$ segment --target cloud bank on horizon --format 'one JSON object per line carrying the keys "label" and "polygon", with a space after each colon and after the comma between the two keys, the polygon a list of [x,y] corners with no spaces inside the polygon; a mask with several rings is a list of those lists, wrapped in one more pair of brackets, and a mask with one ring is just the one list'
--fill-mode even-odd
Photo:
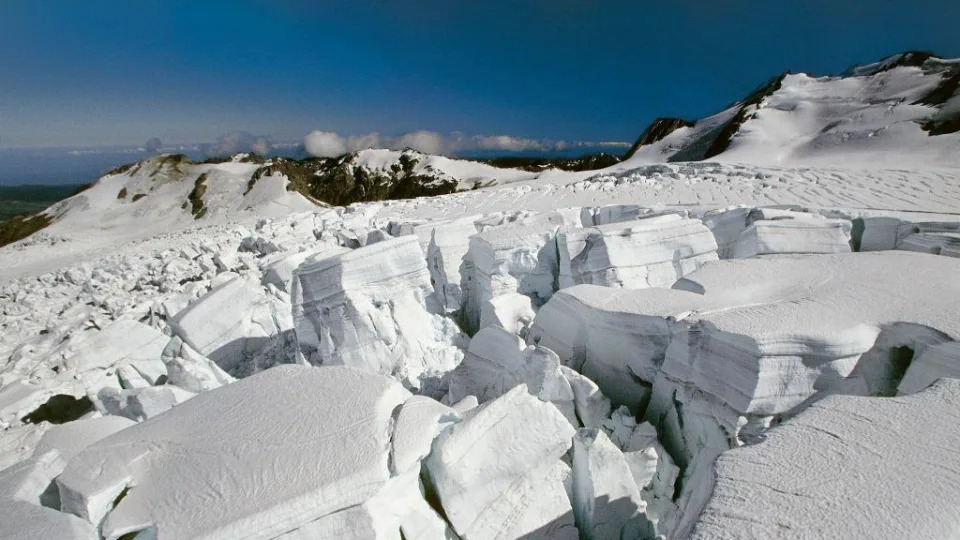
{"label": "cloud bank on horizon", "polygon": [[600,147],[623,148],[629,147],[631,143],[616,141],[558,141],[547,139],[535,139],[515,137],[508,135],[476,135],[470,136],[457,132],[446,134],[425,130],[420,130],[393,137],[383,136],[376,132],[355,136],[346,136],[330,131],[314,130],[304,137],[304,148],[307,153],[316,157],[335,157],[351,152],[372,148],[383,148],[397,150],[409,148],[429,154],[452,156],[475,152],[503,151],[509,152],[539,151],[544,152],[561,151],[578,147]]}

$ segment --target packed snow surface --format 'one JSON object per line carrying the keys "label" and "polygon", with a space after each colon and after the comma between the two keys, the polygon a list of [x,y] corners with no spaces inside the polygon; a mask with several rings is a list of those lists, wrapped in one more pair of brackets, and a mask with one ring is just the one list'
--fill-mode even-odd
{"label": "packed snow surface", "polygon": [[732,450],[718,458],[712,494],[689,538],[704,539],[729,538],[733,530],[738,537],[780,539],[851,538],[952,538],[960,534],[960,512],[954,503],[960,495],[960,486],[955,465],[960,457],[960,432],[957,428],[960,402],[960,380],[945,380],[915,395],[884,399],[843,396],[827,397],[776,429],[759,444]]}

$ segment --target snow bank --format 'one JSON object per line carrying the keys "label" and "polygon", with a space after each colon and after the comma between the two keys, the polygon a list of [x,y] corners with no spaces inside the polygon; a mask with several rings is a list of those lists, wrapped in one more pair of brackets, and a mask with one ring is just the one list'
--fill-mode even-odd
{"label": "snow bank", "polygon": [[688,510],[690,526],[676,535],[698,539],[728,538],[733,530],[740,536],[760,538],[951,538],[960,533],[960,511],[954,503],[960,495],[960,486],[951,467],[960,460],[960,431],[955,420],[960,397],[960,382],[950,379],[912,396],[881,399],[830,395],[769,433],[764,442],[723,453],[715,465],[715,479],[702,512],[697,520],[696,508]]}
{"label": "snow bank", "polygon": [[348,365],[395,377],[409,387],[423,389],[425,385],[439,384],[436,380],[459,363],[462,353],[453,343],[460,338],[456,325],[439,314],[424,257],[412,235],[370,245],[344,254],[305,263],[294,273],[292,303],[299,352],[311,363],[318,365]]}

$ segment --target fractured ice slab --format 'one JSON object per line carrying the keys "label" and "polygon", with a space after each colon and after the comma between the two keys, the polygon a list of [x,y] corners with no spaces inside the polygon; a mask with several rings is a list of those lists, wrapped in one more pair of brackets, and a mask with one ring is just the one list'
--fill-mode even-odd
{"label": "fractured ice slab", "polygon": [[448,520],[461,537],[467,539],[545,538],[579,538],[564,482],[570,471],[560,458],[570,447],[575,430],[556,408],[532,396],[526,388],[518,386],[506,394],[471,411],[464,420],[442,433],[434,443],[433,450],[424,463]]}
{"label": "fractured ice slab", "polygon": [[136,421],[141,421],[158,415],[194,397],[194,393],[173,385],[156,386],[119,390],[112,387],[104,387],[96,395],[91,397],[97,409],[104,414],[120,416]]}
{"label": "fractured ice slab", "polygon": [[523,385],[542,400],[553,403],[573,425],[578,425],[574,400],[574,392],[566,377],[562,373],[559,359],[555,353],[543,347],[526,347],[519,337],[499,327],[493,326],[480,330],[473,338],[463,361],[449,374],[449,392],[446,400],[454,404],[470,395],[475,396],[481,404],[501,396],[518,385]]}
{"label": "fractured ice slab", "polygon": [[[391,440],[400,435],[405,441],[414,434],[394,434],[391,415],[410,395],[396,381],[349,367],[278,366],[224,387],[205,392],[162,415],[101,440],[75,456],[57,480],[63,509],[95,524],[103,520],[103,536],[110,538],[154,527],[162,538],[270,539],[336,512],[365,503],[398,478],[390,469]],[[375,519],[391,520],[404,514],[405,498],[381,505]],[[407,482],[393,488],[416,492],[416,467],[412,467]]]}
{"label": "fractured ice slab", "polygon": [[234,378],[225,372],[214,362],[195,351],[179,337],[173,336],[162,352],[161,358],[167,369],[167,384],[174,385],[191,392],[198,393],[225,385],[234,382]]}
{"label": "fractured ice slab", "polygon": [[[529,338],[556,351],[564,363],[593,379],[615,403],[636,407],[643,396],[637,387],[651,384],[661,371],[675,380],[689,383],[742,413],[771,415],[788,411],[820,391],[843,387],[860,359],[891,324],[906,323],[926,327],[954,339],[960,336],[960,282],[954,278],[960,267],[953,259],[899,251],[714,262],[678,281],[674,288],[618,291],[583,285],[561,291],[538,313]],[[905,343],[889,343],[892,347],[915,345],[907,334]]]}
{"label": "fractured ice slab", "polygon": [[319,244],[320,249],[313,249],[286,255],[266,265],[263,269],[262,285],[272,284],[282,291],[290,292],[290,283],[294,272],[298,266],[309,258],[314,258],[334,255],[346,252],[347,248],[329,244]]}
{"label": "fractured ice slab", "polygon": [[590,539],[625,538],[641,538],[649,536],[649,525],[644,515],[645,505],[630,469],[620,449],[614,445],[602,430],[583,428],[578,430],[573,440],[573,476],[572,503],[580,537]]}
{"label": "fractured ice slab", "polygon": [[818,219],[790,219],[756,220],[741,233],[732,249],[732,258],[746,258],[758,255],[826,253],[839,253],[851,251],[850,242],[851,225],[848,220]]}
{"label": "fractured ice slab", "polygon": [[404,236],[331,257],[304,263],[294,274],[291,298],[299,350],[306,360],[315,365],[348,365],[395,377],[409,387],[420,388],[454,368],[463,356],[454,343],[461,337],[455,323],[439,314],[424,257],[414,236]]}
{"label": "fractured ice slab", "polygon": [[599,427],[605,419],[609,416],[611,409],[610,401],[593,381],[572,369],[566,366],[560,366],[561,372],[568,382],[573,392],[574,398],[575,411],[580,425],[590,428]]}
{"label": "fractured ice slab", "polygon": [[820,538],[955,538],[960,530],[960,510],[954,502],[960,497],[956,466],[960,461],[960,423],[956,409],[960,399],[960,380],[945,380],[916,395],[892,398],[873,398],[842,396],[828,396],[768,433],[766,441],[723,453],[715,465],[715,481],[707,488],[707,500],[701,513],[689,508],[676,538],[711,539],[729,538],[732,530],[740,537],[773,539]]}
{"label": "fractured ice slab", "polygon": [[169,338],[161,332],[140,322],[125,319],[114,322],[100,331],[82,333],[78,341],[71,341],[53,354],[62,355],[63,368],[78,373],[94,370],[102,370],[129,365],[146,380],[152,384],[165,372],[159,355]]}
{"label": "fractured ice slab", "polygon": [[293,328],[288,306],[276,298],[265,293],[259,282],[244,278],[235,278],[213,289],[176,315],[169,323],[173,331],[195,350],[214,361],[223,369],[229,371],[243,362],[255,356],[270,343],[272,337]]}
{"label": "fractured ice slab", "polygon": [[851,250],[850,241],[852,225],[849,221],[840,219],[828,219],[821,215],[807,212],[794,208],[761,208],[737,207],[707,212],[704,216],[704,222],[711,230],[716,238],[720,258],[744,258],[760,255],[799,253],[830,253],[847,252]]}
{"label": "fractured ice slab", "polygon": [[0,514],[3,518],[0,522],[0,537],[11,540],[30,540],[44,538],[63,540],[93,540],[100,537],[96,534],[94,525],[67,513],[60,512],[56,498],[56,489],[50,490],[51,483],[63,470],[67,462],[83,449],[101,439],[132,425],[132,421],[117,417],[104,417],[79,420],[52,428],[43,435],[36,447],[32,457],[0,472]]}
{"label": "fractured ice slab", "polygon": [[697,486],[709,479],[711,461],[723,451],[747,442],[755,442],[784,415],[793,414],[823,394],[889,392],[896,387],[910,351],[960,337],[960,282],[954,278],[960,267],[955,259],[898,251],[747,259],[712,262],[682,279],[671,289],[615,290],[583,284],[560,291],[539,311],[528,338],[555,350],[565,364],[589,376],[616,405],[626,405],[655,425],[667,450],[684,471],[679,507],[695,500]]}
{"label": "fractured ice slab", "polygon": [[14,465],[0,472],[0,510],[4,518],[0,521],[0,537],[11,540],[31,540],[41,538],[53,538],[67,540],[95,540],[97,536],[93,525],[78,518],[41,505],[41,496],[46,490],[49,484],[63,469],[65,463],[55,451]]}
{"label": "fractured ice slab", "polygon": [[717,245],[711,232],[698,220],[684,219],[674,213],[647,219],[580,229],[562,229],[557,237],[559,257],[559,284],[561,288],[586,283],[612,287],[642,288],[670,286],[679,278],[695,270],[707,262],[718,258],[716,253]]}
{"label": "fractured ice slab", "polygon": [[461,307],[463,300],[463,292],[461,286],[461,272],[469,267],[472,271],[472,263],[463,260],[467,256],[470,237],[478,231],[471,218],[465,218],[449,223],[440,224],[433,227],[426,252],[426,256],[432,283],[435,291],[446,312],[450,313],[458,311]]}
{"label": "fractured ice slab", "polygon": [[556,227],[549,224],[536,226],[508,225],[488,229],[471,237],[468,256],[473,266],[473,272],[463,276],[462,289],[469,292],[463,307],[466,319],[471,329],[479,326],[481,305],[502,294],[517,293],[529,296],[535,308],[547,301],[555,290],[558,267],[556,237]]}
{"label": "fractured ice slab", "polygon": [[499,326],[514,334],[524,335],[535,317],[535,313],[529,297],[518,293],[509,293],[494,297],[484,302],[480,308],[480,329],[490,326]]}
{"label": "fractured ice slab", "polygon": [[960,222],[911,222],[889,217],[868,217],[862,219],[863,229],[860,245],[860,251],[870,251],[900,249],[956,257],[960,256]]}
{"label": "fractured ice slab", "polygon": [[960,232],[941,232],[939,233],[919,233],[910,235],[902,239],[898,245],[899,249],[947,256],[960,257]]}

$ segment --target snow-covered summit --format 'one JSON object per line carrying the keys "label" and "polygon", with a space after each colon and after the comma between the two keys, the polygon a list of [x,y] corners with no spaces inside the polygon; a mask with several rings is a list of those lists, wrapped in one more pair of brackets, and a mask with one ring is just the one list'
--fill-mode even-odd
{"label": "snow-covered summit", "polygon": [[802,73],[786,73],[773,79],[739,102],[714,115],[693,122],[668,118],[657,119],[643,134],[627,157],[630,164],[709,160],[758,164],[790,164],[873,165],[900,163],[956,166],[960,161],[960,97],[960,60],[942,59],[929,53],[907,52],[870,64],[853,68],[842,76],[817,77]]}

